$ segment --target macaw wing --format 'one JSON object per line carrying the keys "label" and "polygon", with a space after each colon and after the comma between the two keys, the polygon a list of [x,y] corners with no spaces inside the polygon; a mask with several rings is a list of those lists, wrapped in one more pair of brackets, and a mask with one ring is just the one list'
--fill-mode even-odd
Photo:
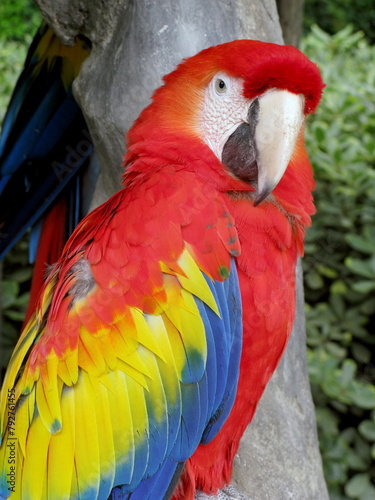
{"label": "macaw wing", "polygon": [[25,231],[41,217],[63,189],[81,169],[92,152],[92,145],[83,116],[72,94],[72,84],[80,69],[82,63],[88,55],[88,51],[81,39],[72,47],[65,47],[44,23],[36,34],[27,56],[24,69],[18,80],[3,122],[0,143],[0,258],[4,256]]}
{"label": "macaw wing", "polygon": [[[231,409],[238,380],[242,326],[241,303],[236,267],[228,252],[223,268],[231,271],[222,279],[214,279],[201,269],[194,249],[186,240],[174,259],[150,260],[145,257],[175,237],[175,224],[170,225],[154,246],[147,245],[147,233],[142,236],[143,246],[137,246],[136,254],[129,250],[133,241],[122,247],[115,230],[118,222],[126,219],[114,196],[112,204],[101,210],[100,225],[87,224],[95,215],[82,222],[42,294],[39,310],[31,319],[14,352],[3,388],[1,404],[1,432],[3,443],[0,453],[0,498],[34,500],[47,498],[106,499],[112,493],[112,498],[163,498],[181,463],[190,457],[200,442],[207,442],[214,437]],[[8,442],[17,437],[17,486],[14,493],[9,491]],[[7,397],[13,390],[17,406],[14,430],[7,419]],[[216,231],[234,231],[227,214],[223,212]],[[209,224],[212,236],[233,246],[233,239],[217,233]],[[106,245],[95,248],[95,239],[106,241]]]}

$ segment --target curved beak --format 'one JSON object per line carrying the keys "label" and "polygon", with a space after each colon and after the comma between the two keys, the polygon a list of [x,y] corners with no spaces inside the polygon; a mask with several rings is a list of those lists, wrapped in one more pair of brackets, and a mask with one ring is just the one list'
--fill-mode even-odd
{"label": "curved beak", "polygon": [[270,90],[258,98],[257,113],[257,122],[253,131],[253,138],[255,149],[255,153],[258,170],[257,195],[253,205],[257,205],[267,197],[276,186],[282,177],[290,161],[304,117],[304,97],[285,90]]}

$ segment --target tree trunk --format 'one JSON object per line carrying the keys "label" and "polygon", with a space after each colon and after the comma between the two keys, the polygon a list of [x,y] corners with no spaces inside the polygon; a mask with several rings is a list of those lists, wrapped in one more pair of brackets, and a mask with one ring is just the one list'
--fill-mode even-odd
{"label": "tree trunk", "polygon": [[[160,85],[162,76],[171,71],[180,60],[206,47],[238,38],[251,38],[282,43],[282,36],[274,0],[253,1],[245,0],[208,1],[194,0],[106,0],[37,0],[45,18],[64,43],[72,44],[76,35],[83,35],[91,41],[92,51],[75,83],[75,95],[84,112],[100,162],[102,175],[96,191],[96,205],[119,188],[121,179],[121,159],[124,152],[124,135],[134,120],[149,101],[152,91]],[[303,295],[301,273],[298,274],[298,305],[294,331],[285,356],[265,393],[254,421],[246,433],[237,458],[234,477],[240,489],[250,498],[257,500],[324,500],[328,498],[322,472],[317,440],[315,418],[306,369]]]}
{"label": "tree trunk", "polygon": [[276,0],[284,42],[289,45],[298,46],[302,35],[303,21],[304,0]]}

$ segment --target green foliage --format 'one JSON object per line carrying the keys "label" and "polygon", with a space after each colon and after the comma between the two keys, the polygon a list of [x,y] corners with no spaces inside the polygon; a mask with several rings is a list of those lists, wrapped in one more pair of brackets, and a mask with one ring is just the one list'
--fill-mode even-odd
{"label": "green foliage", "polygon": [[41,21],[41,16],[33,0],[3,0],[0,4],[0,38],[10,42],[15,41],[23,44],[26,38],[31,38],[38,27]]}
{"label": "green foliage", "polygon": [[32,0],[9,0],[0,3],[0,106],[0,123],[2,122],[7,106],[17,80],[22,70],[27,50],[38,27],[41,21],[41,16]]}
{"label": "green foliage", "polygon": [[313,60],[318,62],[327,85],[322,104],[308,126],[307,143],[317,182],[315,194],[317,212],[307,236],[306,255],[304,260],[309,372],[317,411],[318,428],[325,471],[332,500],[352,499],[365,500],[375,499],[374,470],[375,448],[375,332],[375,109],[374,94],[375,78],[375,47],[369,46],[362,33],[354,33],[349,26],[331,37],[316,26],[304,40],[302,49]]}
{"label": "green foliage", "polygon": [[2,122],[4,116],[12,93],[16,82],[22,70],[27,50],[26,46],[18,42],[6,41],[0,37],[0,51],[1,55],[0,60],[0,122]]}
{"label": "green foliage", "polygon": [[1,310],[0,352],[0,381],[7,365],[9,359],[19,335],[22,326],[29,297],[30,282],[32,274],[32,269],[28,262],[28,242],[24,238],[14,247],[13,251],[8,254],[4,261],[3,274],[1,281],[1,292],[0,296]]}
{"label": "green foliage", "polygon": [[375,4],[373,0],[339,0],[305,0],[304,13],[304,24],[305,32],[308,33],[313,24],[317,24],[328,33],[333,34],[345,28],[348,24],[352,24],[355,31],[362,30],[370,42],[375,43]]}

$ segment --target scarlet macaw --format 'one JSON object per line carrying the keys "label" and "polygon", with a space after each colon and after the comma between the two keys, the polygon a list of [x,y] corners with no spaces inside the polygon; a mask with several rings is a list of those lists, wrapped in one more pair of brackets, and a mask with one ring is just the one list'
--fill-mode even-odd
{"label": "scarlet macaw", "polygon": [[31,225],[30,260],[35,263],[30,304],[27,317],[32,314],[43,282],[46,266],[56,262],[68,237],[80,220],[85,209],[82,205],[83,175],[87,170],[93,148],[91,138],[82,113],[72,94],[72,84],[89,52],[86,42],[78,37],[73,47],[65,47],[49,27],[44,22],[38,30],[29,49],[23,69],[15,88],[4,119],[0,139],[0,258],[1,260]]}
{"label": "scarlet macaw", "polygon": [[[210,48],[182,62],[165,80],[128,133],[123,189],[87,216],[76,229],[46,281],[36,311],[25,328],[9,364],[1,396],[0,498],[8,498],[12,486],[11,499],[157,499],[192,500],[196,490],[215,493],[231,481],[233,459],[243,432],[253,416],[260,397],[285,348],[295,316],[295,261],[303,251],[303,236],[314,208],[311,192],[314,182],[303,139],[304,116],[316,109],[324,87],[317,67],[295,48],[242,39]],[[17,469],[11,470],[8,460],[11,445],[17,455]]]}

